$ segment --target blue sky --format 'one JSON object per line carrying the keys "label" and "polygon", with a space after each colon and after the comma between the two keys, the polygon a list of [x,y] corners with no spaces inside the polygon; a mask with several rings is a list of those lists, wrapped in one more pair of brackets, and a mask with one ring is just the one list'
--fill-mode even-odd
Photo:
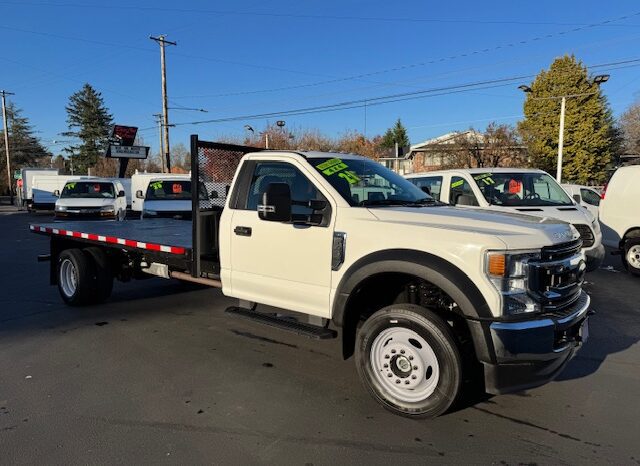
{"label": "blue sky", "polygon": [[[177,109],[169,112],[172,124],[283,111],[506,78],[535,75],[556,57],[571,52],[589,66],[640,58],[640,4],[636,1],[495,1],[491,2],[369,1],[218,1],[164,1],[0,0],[0,88],[16,93],[10,98],[25,111],[44,143],[57,153],[62,146],[53,144],[67,128],[65,106],[69,96],[87,81],[101,92],[117,123],[141,127],[145,142],[156,152],[158,138],[152,115],[161,109],[159,50],[149,35],[165,34],[179,46],[167,48],[169,106],[207,108],[208,114]],[[370,136],[384,132],[400,116],[408,130],[412,143],[469,126],[484,128],[490,121],[513,124],[520,118],[524,96],[514,80],[500,86],[389,103],[332,112],[180,126],[171,130],[171,142],[188,144],[189,134],[196,133],[204,139],[243,135],[245,123],[257,129],[283,118],[290,130],[313,128],[335,137],[348,130],[365,131]],[[629,65],[595,68],[594,73],[608,72],[612,79],[602,87],[617,116],[640,95],[640,61]],[[630,17],[594,27],[590,25],[625,16]]]}

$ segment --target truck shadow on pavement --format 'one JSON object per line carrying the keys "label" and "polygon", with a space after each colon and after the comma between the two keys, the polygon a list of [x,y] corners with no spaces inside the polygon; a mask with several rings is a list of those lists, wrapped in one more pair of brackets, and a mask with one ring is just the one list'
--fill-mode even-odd
{"label": "truck shadow on pavement", "polygon": [[623,351],[640,341],[640,279],[620,270],[614,271],[601,269],[586,276],[588,283],[585,288],[592,298],[591,308],[597,313],[589,319],[589,339],[575,358],[570,362],[565,370],[557,377],[556,381],[579,379],[595,373],[610,355]]}

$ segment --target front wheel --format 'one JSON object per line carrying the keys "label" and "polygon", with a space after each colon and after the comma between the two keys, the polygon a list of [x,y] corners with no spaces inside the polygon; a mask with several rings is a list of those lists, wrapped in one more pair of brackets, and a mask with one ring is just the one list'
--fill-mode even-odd
{"label": "front wheel", "polygon": [[623,264],[628,271],[633,275],[640,276],[640,238],[632,238],[626,240],[624,244]]}
{"label": "front wheel", "polygon": [[462,379],[462,364],[455,338],[449,326],[433,312],[419,306],[407,304],[396,304],[381,309],[366,320],[358,331],[356,346],[356,364],[359,375],[365,386],[377,401],[395,414],[411,417],[429,418],[438,416],[449,408],[459,393]]}

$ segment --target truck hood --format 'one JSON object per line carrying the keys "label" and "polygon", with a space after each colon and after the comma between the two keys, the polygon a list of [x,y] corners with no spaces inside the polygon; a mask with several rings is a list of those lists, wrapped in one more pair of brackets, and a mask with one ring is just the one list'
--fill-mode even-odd
{"label": "truck hood", "polygon": [[416,234],[418,228],[431,229],[464,231],[478,235],[490,235],[496,237],[506,244],[508,249],[525,249],[538,248],[569,241],[580,238],[577,230],[569,224],[558,219],[505,212],[498,212],[493,209],[484,209],[443,206],[435,207],[383,207],[369,210],[378,220],[391,223],[401,223],[416,227]]}
{"label": "truck hood", "polygon": [[69,208],[77,207],[82,208],[87,208],[89,207],[98,208],[106,206],[114,206],[116,199],[112,198],[59,198],[56,202],[56,206],[63,206]]}
{"label": "truck hood", "polygon": [[538,217],[559,219],[568,223],[575,224],[583,224],[590,225],[594,219],[593,215],[586,209],[581,206],[549,206],[513,207],[497,206],[493,205],[487,209],[502,212],[508,212],[512,213],[530,215]]}
{"label": "truck hood", "polygon": [[192,204],[191,200],[145,200],[143,207],[144,210],[148,210],[160,212],[191,212],[192,208]]}

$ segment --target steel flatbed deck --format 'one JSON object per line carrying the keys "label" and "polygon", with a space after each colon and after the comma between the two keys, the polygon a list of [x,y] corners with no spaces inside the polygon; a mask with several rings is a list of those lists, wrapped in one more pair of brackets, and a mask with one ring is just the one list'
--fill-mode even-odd
{"label": "steel flatbed deck", "polygon": [[159,219],[157,220],[138,220],[118,222],[110,221],[68,221],[37,224],[30,224],[30,230],[37,233],[62,239],[69,238],[89,243],[99,243],[104,246],[108,246],[125,249],[135,249],[180,256],[190,256],[192,247],[192,223],[188,221],[168,219]]}

